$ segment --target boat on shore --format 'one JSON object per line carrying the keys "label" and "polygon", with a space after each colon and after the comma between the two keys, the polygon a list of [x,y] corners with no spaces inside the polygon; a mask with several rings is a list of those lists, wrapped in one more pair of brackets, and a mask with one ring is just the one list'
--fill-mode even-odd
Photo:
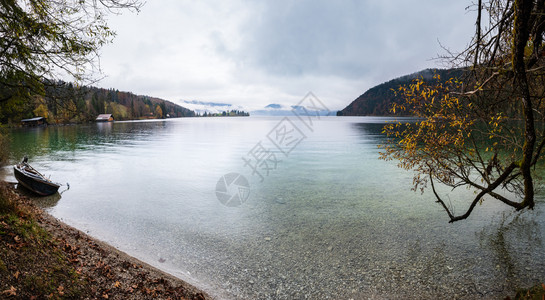
{"label": "boat on shore", "polygon": [[22,161],[14,166],[14,174],[19,184],[23,186],[33,192],[41,196],[46,196],[51,195],[57,192],[60,186],[60,184],[54,182],[47,178],[28,164],[28,159],[25,157]]}

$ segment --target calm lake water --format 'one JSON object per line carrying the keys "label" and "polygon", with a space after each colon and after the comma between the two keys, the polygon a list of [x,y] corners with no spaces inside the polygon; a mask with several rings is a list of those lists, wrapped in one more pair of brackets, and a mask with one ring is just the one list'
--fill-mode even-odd
{"label": "calm lake water", "polygon": [[[449,224],[447,216],[428,191],[423,194],[411,192],[412,174],[396,167],[395,162],[379,161],[377,145],[384,139],[380,128],[389,119],[364,117],[325,117],[303,122],[295,117],[281,118],[190,118],[143,122],[122,122],[12,130],[12,162],[27,154],[33,166],[60,182],[70,184],[70,189],[58,196],[36,200],[57,218],[134,256],[190,282],[221,298],[273,299],[426,298],[438,297],[495,298],[512,294],[515,287],[537,284],[545,280],[545,226],[543,197],[539,196],[535,210],[519,214],[491,200],[484,201],[467,221]],[[448,195],[461,213],[464,201],[472,196],[472,191],[460,191]],[[7,180],[14,180],[10,168],[5,168]]]}

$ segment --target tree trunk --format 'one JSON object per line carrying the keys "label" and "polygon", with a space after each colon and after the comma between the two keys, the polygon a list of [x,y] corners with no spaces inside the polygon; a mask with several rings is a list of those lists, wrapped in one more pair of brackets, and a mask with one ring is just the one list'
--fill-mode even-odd
{"label": "tree trunk", "polygon": [[514,76],[514,80],[516,91],[516,95],[520,97],[523,107],[525,126],[525,141],[523,147],[523,154],[520,166],[521,171],[524,181],[524,199],[522,203],[522,208],[527,206],[533,209],[534,203],[534,190],[531,172],[531,165],[535,146],[536,134],[534,126],[534,120],[532,103],[526,73],[526,67],[524,59],[524,53],[529,37],[529,22],[533,6],[533,1],[529,0],[515,0],[515,18],[513,32],[513,56],[512,56]]}

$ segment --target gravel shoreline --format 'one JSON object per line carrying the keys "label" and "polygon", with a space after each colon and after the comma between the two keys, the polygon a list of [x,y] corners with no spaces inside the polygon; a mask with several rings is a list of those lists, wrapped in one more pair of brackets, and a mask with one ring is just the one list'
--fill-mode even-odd
{"label": "gravel shoreline", "polygon": [[43,212],[37,221],[40,225],[62,244],[70,258],[78,264],[78,270],[95,281],[99,294],[108,295],[107,299],[180,299],[212,299],[208,294],[178,278],[164,272],[129,255],[74,228]]}
{"label": "gravel shoreline", "polygon": [[[11,187],[10,198],[28,213],[36,223],[50,235],[50,239],[63,254],[65,262],[72,266],[80,277],[84,278],[87,292],[83,295],[84,299],[196,299],[200,300],[207,299],[214,299],[209,294],[186,282],[181,279],[162,271],[123,252],[110,245],[98,240],[75,228],[62,222],[35,205],[32,200],[20,195]],[[43,268],[42,263],[38,263],[33,268]],[[15,279],[19,274],[27,272],[26,271],[16,272]],[[4,291],[0,296],[6,296],[9,291]],[[31,259],[40,261],[40,257],[32,257]],[[15,237],[16,241],[21,242],[20,237]],[[9,226],[4,221],[1,226]],[[46,248],[37,251],[50,251]],[[12,287],[13,291],[18,290]]]}

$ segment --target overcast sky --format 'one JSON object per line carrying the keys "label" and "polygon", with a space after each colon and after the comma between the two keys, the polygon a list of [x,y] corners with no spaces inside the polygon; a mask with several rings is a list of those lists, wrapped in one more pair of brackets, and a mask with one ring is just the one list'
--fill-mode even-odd
{"label": "overcast sky", "polygon": [[107,77],[97,84],[105,88],[112,88],[144,95],[154,96],[180,103],[180,99],[230,103],[252,110],[261,108],[271,103],[294,105],[311,90],[331,110],[342,109],[366,90],[385,81],[430,67],[443,67],[434,57],[445,53],[439,43],[455,51],[465,48],[474,32],[475,13],[465,10],[471,1],[425,0],[412,1],[402,0],[362,0],[358,1],[292,0],[269,1],[231,0],[216,1],[200,0],[148,0],[139,14],[126,12],[119,16],[110,16],[109,26],[118,33],[114,42],[102,48],[101,67]]}

